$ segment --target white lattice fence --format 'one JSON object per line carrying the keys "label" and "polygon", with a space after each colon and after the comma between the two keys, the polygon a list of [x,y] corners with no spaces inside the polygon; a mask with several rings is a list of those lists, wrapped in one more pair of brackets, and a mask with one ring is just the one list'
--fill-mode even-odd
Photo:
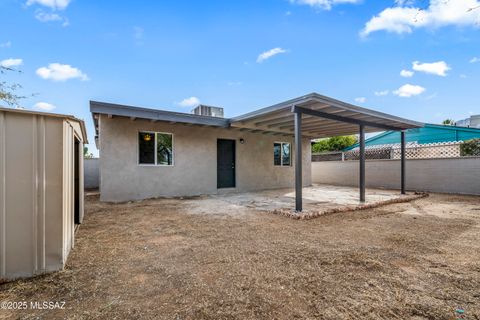
{"label": "white lattice fence", "polygon": [[[449,142],[447,143],[436,143],[419,145],[415,143],[409,143],[406,148],[406,159],[451,158],[461,157],[460,142]],[[388,145],[369,147],[365,149],[365,155],[367,160],[384,159],[401,159],[401,149],[399,144],[395,145]],[[312,155],[312,162],[331,161],[338,161],[359,160],[360,157],[358,147],[353,150],[345,152],[334,152],[315,154]]]}
{"label": "white lattice fence", "polygon": [[[461,156],[459,143],[452,143],[448,144],[439,144],[419,145],[412,147],[406,148],[406,159],[415,159],[438,158],[453,158]],[[392,153],[392,159],[401,159],[401,148],[393,148]]]}

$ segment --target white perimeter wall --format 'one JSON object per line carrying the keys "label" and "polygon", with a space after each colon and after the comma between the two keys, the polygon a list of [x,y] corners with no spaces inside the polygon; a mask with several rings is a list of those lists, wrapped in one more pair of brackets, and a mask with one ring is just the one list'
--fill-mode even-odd
{"label": "white perimeter wall", "polygon": [[100,170],[99,168],[100,162],[98,158],[93,158],[91,159],[84,159],[84,185],[85,189],[94,189],[99,188],[100,182]]}
{"label": "white perimeter wall", "polygon": [[[406,186],[408,190],[480,195],[480,157],[470,157],[466,158],[432,159],[418,159],[406,160]],[[337,185],[354,186],[358,186],[359,176],[359,161],[325,161],[323,162],[312,162],[312,182]],[[366,187],[372,187],[400,189],[400,160],[366,160]]]}

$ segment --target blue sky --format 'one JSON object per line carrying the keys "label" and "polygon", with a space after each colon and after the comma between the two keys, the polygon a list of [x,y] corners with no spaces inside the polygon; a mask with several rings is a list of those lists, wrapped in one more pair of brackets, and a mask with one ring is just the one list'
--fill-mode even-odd
{"label": "blue sky", "polygon": [[7,76],[7,80],[22,83],[22,93],[36,95],[21,102],[25,108],[71,114],[86,120],[89,139],[93,142],[93,128],[88,101],[96,100],[186,112],[197,102],[224,107],[227,118],[315,91],[319,93],[359,105],[419,121],[437,123],[446,118],[461,119],[480,112],[480,0],[385,1],[359,0],[131,1],[53,0],[1,0],[0,5],[0,63],[21,69],[23,73]]}

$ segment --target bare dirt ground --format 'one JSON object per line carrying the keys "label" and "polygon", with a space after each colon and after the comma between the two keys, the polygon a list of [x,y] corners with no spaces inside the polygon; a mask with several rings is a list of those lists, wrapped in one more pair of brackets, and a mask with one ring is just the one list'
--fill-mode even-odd
{"label": "bare dirt ground", "polygon": [[[74,319],[100,318],[105,319],[410,319],[456,319],[455,309],[462,308],[466,319],[480,319],[480,197],[433,195],[424,199],[362,211],[333,214],[306,221],[300,221],[236,205],[236,214],[189,213],[202,199],[178,200],[170,199],[121,204],[104,204],[94,198],[87,201],[85,221],[76,234],[76,245],[70,255],[66,270],[28,280],[21,280],[0,286],[0,301],[66,301],[65,310],[34,310],[14,311],[0,310],[0,318],[43,319],[65,318]],[[220,207],[217,211],[228,210]]]}

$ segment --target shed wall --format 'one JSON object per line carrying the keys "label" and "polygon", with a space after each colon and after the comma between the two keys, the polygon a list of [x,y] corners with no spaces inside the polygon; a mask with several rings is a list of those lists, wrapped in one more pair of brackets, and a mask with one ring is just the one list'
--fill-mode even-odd
{"label": "shed wall", "polygon": [[[293,137],[276,136],[259,133],[242,132],[238,130],[164,123],[145,120],[134,120],[118,117],[110,118],[100,114],[99,125],[100,135],[100,182],[101,200],[117,202],[163,196],[186,196],[204,194],[213,194],[221,192],[240,192],[275,188],[294,187],[294,165],[287,167],[277,167],[273,165],[273,143],[278,141],[292,143],[292,162],[294,162],[294,152]],[[172,132],[174,143],[174,166],[146,166],[138,165],[138,131]],[[236,189],[217,189],[217,139],[236,139]],[[309,139],[304,139],[303,144],[303,180],[305,185],[311,185],[311,155]],[[245,139],[245,144],[240,144],[239,138]]]}
{"label": "shed wall", "polygon": [[11,278],[27,276],[62,267],[62,238],[61,227],[62,213],[61,209],[62,193],[62,174],[58,169],[62,164],[62,119],[50,118],[42,116],[0,112],[0,162],[1,196],[0,200],[2,221],[1,226],[2,250],[1,254],[2,268],[0,278]]}
{"label": "shed wall", "polygon": [[64,174],[63,170],[66,148],[70,144],[69,137],[64,135],[65,126],[72,128],[63,118],[35,114],[0,111],[0,278],[11,279],[62,269],[68,253],[64,248],[73,241],[65,237],[73,237],[73,227],[68,225],[72,232],[64,233],[69,216],[73,216],[72,210],[63,210],[63,202],[68,191],[65,187]]}

